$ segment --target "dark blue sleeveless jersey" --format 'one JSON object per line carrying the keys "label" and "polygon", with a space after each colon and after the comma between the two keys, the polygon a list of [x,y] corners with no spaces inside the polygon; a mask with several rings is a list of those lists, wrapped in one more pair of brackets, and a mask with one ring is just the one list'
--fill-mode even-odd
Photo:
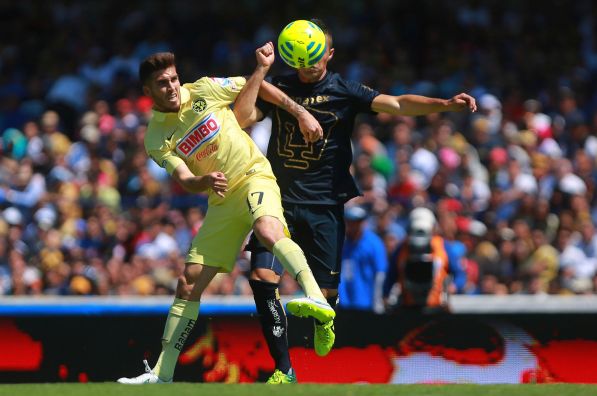
{"label": "dark blue sleeveless jersey", "polygon": [[303,106],[319,121],[323,129],[323,139],[314,143],[305,143],[295,118],[285,111],[259,99],[257,105],[262,112],[272,118],[272,132],[269,142],[267,155],[280,187],[283,201],[302,204],[321,204],[332,205],[344,202],[360,194],[349,170],[352,160],[351,137],[357,113],[371,113],[371,102],[380,93],[360,83],[345,80],[339,74],[328,71],[324,79],[316,83],[308,84],[300,82],[296,74],[272,77],[267,80]]}

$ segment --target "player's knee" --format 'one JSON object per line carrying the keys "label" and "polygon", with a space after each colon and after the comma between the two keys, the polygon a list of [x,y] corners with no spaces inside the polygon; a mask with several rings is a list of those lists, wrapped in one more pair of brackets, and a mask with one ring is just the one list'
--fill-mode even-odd
{"label": "player's knee", "polygon": [[261,243],[269,249],[267,250],[271,250],[274,244],[281,239],[285,237],[283,226],[279,219],[269,216],[263,216],[256,220],[253,226],[254,233]]}
{"label": "player's knee", "polygon": [[324,297],[329,298],[337,297],[338,295],[338,289],[322,288],[321,290]]}
{"label": "player's knee", "polygon": [[273,283],[278,284],[280,280],[280,276],[278,275],[272,270],[264,268],[254,268],[251,272],[250,276],[250,280]]}

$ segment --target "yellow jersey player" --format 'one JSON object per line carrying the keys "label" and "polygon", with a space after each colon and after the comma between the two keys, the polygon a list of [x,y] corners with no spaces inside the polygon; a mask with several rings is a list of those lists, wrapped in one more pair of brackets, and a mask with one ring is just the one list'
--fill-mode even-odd
{"label": "yellow jersey player", "polygon": [[[299,316],[312,317],[325,322],[332,320],[335,313],[323,296],[309,268],[302,250],[289,237],[281,203],[280,192],[269,163],[237,121],[251,119],[255,112],[255,104],[259,89],[274,59],[273,45],[271,42],[256,50],[257,68],[247,81],[244,77],[224,78],[202,78],[193,83],[181,85],[177,74],[174,55],[170,53],[157,53],[143,61],[140,67],[140,77],[144,93],[154,100],[153,115],[146,132],[145,143],[146,150],[153,160],[162,167],[188,192],[209,191],[208,209],[203,225],[197,234],[187,255],[184,273],[179,279],[175,298],[169,312],[162,338],[162,350],[155,366],[151,368],[145,360],[146,373],[132,378],[120,378],[118,382],[127,384],[162,383],[172,382],[176,362],[188,335],[197,320],[201,295],[205,288],[218,272],[229,272],[233,267],[242,243],[251,229],[259,240],[277,257],[300,284],[307,297],[290,301],[288,307],[295,311],[299,308]],[[321,135],[322,130],[313,117],[300,106],[289,106],[290,99],[279,90],[268,90],[265,99],[289,109],[309,134]],[[234,111],[229,107],[234,102]]]}

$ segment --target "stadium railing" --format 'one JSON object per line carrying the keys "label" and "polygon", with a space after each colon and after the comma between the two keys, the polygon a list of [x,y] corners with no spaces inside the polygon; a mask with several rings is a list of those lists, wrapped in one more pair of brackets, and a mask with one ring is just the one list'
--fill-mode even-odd
{"label": "stadium railing", "polygon": [[[87,315],[167,315],[173,296],[88,296],[82,297],[66,296],[62,297],[50,296],[0,296],[0,316]],[[450,298],[451,313],[458,314],[547,313],[597,313],[597,295],[576,295],[566,296],[544,295],[507,295],[503,296],[487,295],[470,296],[462,295],[455,295]],[[202,299],[200,315],[250,315],[256,313],[253,298],[248,296],[207,296]],[[287,302],[291,297],[282,297],[283,302]]]}

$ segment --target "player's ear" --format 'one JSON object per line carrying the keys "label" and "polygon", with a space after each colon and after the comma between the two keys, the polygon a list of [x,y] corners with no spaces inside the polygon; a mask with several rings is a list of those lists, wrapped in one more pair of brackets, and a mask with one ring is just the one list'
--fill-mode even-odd
{"label": "player's ear", "polygon": [[151,93],[149,88],[144,84],[142,87],[142,90],[144,95],[149,97],[151,96],[150,93]]}
{"label": "player's ear", "polygon": [[332,59],[333,56],[335,51],[334,48],[330,48],[329,51],[328,61]]}

